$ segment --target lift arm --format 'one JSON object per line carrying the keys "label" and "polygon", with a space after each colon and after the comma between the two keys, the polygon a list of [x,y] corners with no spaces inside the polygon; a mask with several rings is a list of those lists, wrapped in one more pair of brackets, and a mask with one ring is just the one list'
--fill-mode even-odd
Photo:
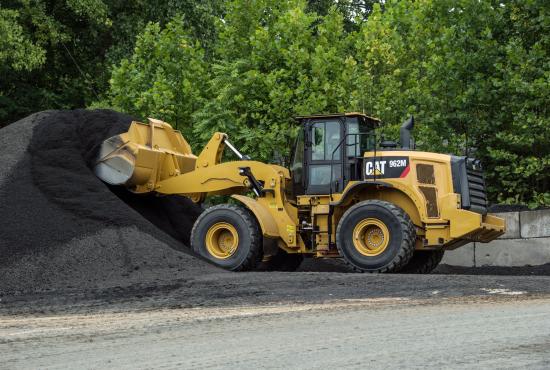
{"label": "lift arm", "polygon": [[[276,232],[273,227],[263,227],[264,236],[281,238],[289,248],[297,246],[296,226],[297,222],[297,209],[288,203],[285,198],[285,184],[290,178],[289,170],[283,167],[250,160],[239,152],[228,140],[227,134],[216,132],[211,138],[198,157],[192,154],[189,146],[179,131],[173,130],[171,126],[161,121],[150,119],[148,125],[137,122],[132,123],[128,132],[113,137],[105,141],[100,149],[95,171],[98,177],[113,185],[124,185],[130,190],[137,193],[155,192],[161,194],[174,194],[188,197],[195,202],[202,202],[207,195],[233,195],[253,191],[257,199],[246,200],[236,197],[256,215],[261,226],[277,224]],[[229,147],[241,160],[221,163],[225,146]]]}

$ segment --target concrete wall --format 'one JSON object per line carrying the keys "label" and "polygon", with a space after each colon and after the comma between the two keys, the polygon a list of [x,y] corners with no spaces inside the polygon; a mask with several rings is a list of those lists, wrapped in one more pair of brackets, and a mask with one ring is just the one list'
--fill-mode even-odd
{"label": "concrete wall", "polygon": [[472,243],[452,251],[447,251],[442,262],[444,264],[459,266],[512,266],[539,265],[550,263],[550,209],[546,210],[498,213],[497,216],[505,218],[507,223],[507,233],[490,243]]}

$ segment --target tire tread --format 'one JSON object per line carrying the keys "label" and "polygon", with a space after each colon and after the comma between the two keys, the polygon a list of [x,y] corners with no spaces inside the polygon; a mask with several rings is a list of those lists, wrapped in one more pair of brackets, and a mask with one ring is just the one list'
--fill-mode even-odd
{"label": "tire tread", "polygon": [[[220,210],[230,210],[238,214],[245,222],[252,241],[250,249],[244,261],[237,267],[231,270],[234,271],[247,271],[255,269],[261,261],[263,256],[262,237],[259,226],[255,217],[249,210],[241,206],[232,204],[220,204],[208,208],[198,217],[193,226],[191,233],[191,241],[193,241],[198,227],[204,218],[211,213]],[[194,252],[200,255],[200,252],[196,246],[192,245],[192,248]]]}
{"label": "tire tread", "polygon": [[[389,209],[400,222],[404,235],[402,244],[399,253],[390,264],[381,268],[374,270],[365,270],[354,265],[344,258],[345,263],[354,271],[357,272],[384,273],[398,271],[409,262],[413,255],[415,248],[416,229],[410,217],[399,207],[389,202],[378,200],[366,200],[358,203],[349,208],[340,219],[343,220],[352,212],[357,208],[367,205],[377,205],[381,207]],[[344,256],[341,246],[337,242],[337,247],[340,255]],[[339,234],[339,227],[336,233]],[[337,235],[337,240],[339,239]]]}

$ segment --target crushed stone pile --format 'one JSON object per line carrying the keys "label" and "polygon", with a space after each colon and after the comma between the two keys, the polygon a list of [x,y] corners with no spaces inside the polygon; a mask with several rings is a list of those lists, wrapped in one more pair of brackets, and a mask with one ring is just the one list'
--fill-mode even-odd
{"label": "crushed stone pile", "polygon": [[107,110],[77,110],[73,111],[47,111],[34,114],[0,130],[0,294],[6,294],[53,290],[119,287],[145,282],[162,282],[188,279],[198,275],[221,271],[192,255],[187,247],[192,224],[201,212],[200,208],[185,198],[174,196],[134,195],[120,188],[108,186],[95,177],[90,168],[94,162],[99,144],[106,138],[126,131],[132,120],[130,116]]}

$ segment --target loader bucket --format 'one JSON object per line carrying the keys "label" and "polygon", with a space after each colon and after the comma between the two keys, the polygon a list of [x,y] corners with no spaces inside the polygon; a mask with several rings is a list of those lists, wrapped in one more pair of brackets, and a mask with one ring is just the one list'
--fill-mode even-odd
{"label": "loader bucket", "polygon": [[195,167],[196,156],[192,154],[191,148],[179,131],[175,130],[167,123],[153,119],[149,119],[149,124],[132,121],[128,132],[107,139],[101,145],[94,171],[97,176],[106,183],[113,185],[124,185],[136,192],[140,193],[154,191],[156,183],[169,177],[192,171]]}
{"label": "loader bucket", "polygon": [[105,182],[112,185],[123,185],[131,178],[135,167],[135,159],[132,153],[121,150],[125,144],[122,140],[121,135],[118,135],[105,140],[100,147],[98,158],[101,158],[96,165],[94,171],[97,176]]}

